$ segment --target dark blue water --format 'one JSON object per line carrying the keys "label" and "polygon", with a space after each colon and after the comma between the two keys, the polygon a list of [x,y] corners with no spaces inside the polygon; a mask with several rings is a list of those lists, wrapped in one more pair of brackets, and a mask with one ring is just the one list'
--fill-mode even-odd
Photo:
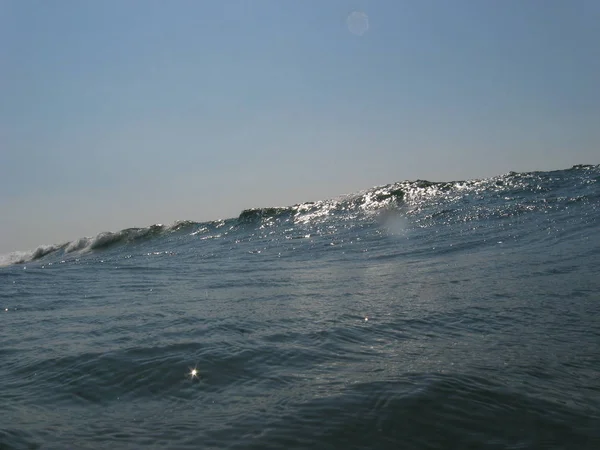
{"label": "dark blue water", "polygon": [[401,182],[338,199],[281,208],[246,210],[236,219],[207,223],[183,222],[122,231],[4,256],[0,276],[0,449],[313,449],[600,449],[600,166],[579,166],[563,171],[508,174],[491,179],[449,183]]}

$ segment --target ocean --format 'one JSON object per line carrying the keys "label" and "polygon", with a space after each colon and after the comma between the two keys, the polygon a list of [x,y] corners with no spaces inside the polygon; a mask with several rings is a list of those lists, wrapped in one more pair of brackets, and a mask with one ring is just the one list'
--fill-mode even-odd
{"label": "ocean", "polygon": [[236,218],[203,223],[189,221],[124,230],[0,256],[0,449],[600,449],[600,166],[579,165],[566,170],[506,174],[486,179],[450,182],[402,181],[338,198],[282,207],[247,209]]}

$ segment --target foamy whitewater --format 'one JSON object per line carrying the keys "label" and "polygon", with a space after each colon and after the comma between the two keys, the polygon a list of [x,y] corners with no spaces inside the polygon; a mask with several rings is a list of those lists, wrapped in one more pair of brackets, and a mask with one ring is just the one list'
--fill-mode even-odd
{"label": "foamy whitewater", "polygon": [[600,166],[580,166],[553,172],[510,173],[488,179],[450,182],[402,181],[340,198],[296,205],[243,210],[238,218],[202,223],[188,221],[115,231],[0,256],[0,449],[224,449],[600,449]]}

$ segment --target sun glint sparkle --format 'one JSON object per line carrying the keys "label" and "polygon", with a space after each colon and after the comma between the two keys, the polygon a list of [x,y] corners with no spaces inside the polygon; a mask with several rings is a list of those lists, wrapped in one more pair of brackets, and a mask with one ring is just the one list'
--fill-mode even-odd
{"label": "sun glint sparkle", "polygon": [[189,374],[190,379],[192,379],[192,380],[199,377],[199,374],[197,368],[191,368]]}

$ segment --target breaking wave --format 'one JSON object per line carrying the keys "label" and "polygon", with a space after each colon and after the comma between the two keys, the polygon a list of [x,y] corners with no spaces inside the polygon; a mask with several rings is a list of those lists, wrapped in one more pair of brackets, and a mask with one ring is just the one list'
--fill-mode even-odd
{"label": "breaking wave", "polygon": [[[42,245],[33,250],[14,252],[0,256],[0,266],[21,264],[55,254],[71,254],[98,251],[117,246],[143,242],[172,233],[181,232],[194,236],[202,235],[227,223],[233,228],[257,227],[262,228],[286,223],[295,224],[317,224],[333,219],[346,219],[371,218],[375,214],[384,214],[388,211],[399,211],[407,215],[420,215],[417,221],[426,227],[427,222],[454,214],[454,220],[464,221],[479,218],[512,215],[558,203],[586,201],[595,191],[586,191],[587,187],[600,181],[600,165],[577,165],[568,170],[545,172],[512,172],[492,178],[460,181],[433,182],[425,180],[405,181],[374,187],[364,191],[332,199],[308,202],[286,207],[251,208],[243,210],[237,218],[203,223],[188,220],[178,221],[170,225],[155,224],[144,228],[129,228],[116,232],[103,232],[93,237],[84,237],[65,243],[50,245]],[[556,184],[558,179],[564,183],[565,179],[570,180],[573,197],[554,197],[552,192],[565,186]],[[493,209],[477,206],[478,202],[487,204],[492,200],[500,201],[502,205]],[[470,207],[467,212],[461,215],[465,202],[469,203]],[[535,194],[529,204],[527,194]]]}

